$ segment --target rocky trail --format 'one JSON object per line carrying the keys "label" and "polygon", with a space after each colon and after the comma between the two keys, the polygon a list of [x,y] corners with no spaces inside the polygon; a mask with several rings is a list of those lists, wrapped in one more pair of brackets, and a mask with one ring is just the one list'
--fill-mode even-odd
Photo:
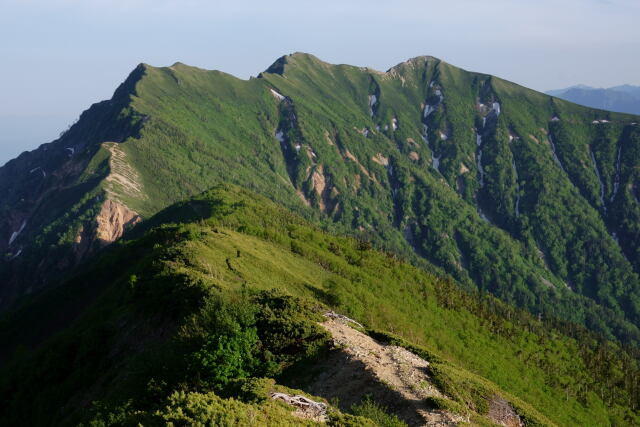
{"label": "rocky trail", "polygon": [[348,409],[351,405],[359,403],[367,396],[386,407],[411,426],[445,426],[454,425],[467,420],[461,416],[444,411],[430,408],[425,401],[429,397],[442,397],[441,393],[433,386],[427,373],[428,362],[402,347],[384,344],[353,328],[357,323],[346,317],[329,313],[328,318],[321,325],[331,333],[335,349],[326,360],[317,367],[319,373],[305,388],[306,392],[337,402],[342,409]]}

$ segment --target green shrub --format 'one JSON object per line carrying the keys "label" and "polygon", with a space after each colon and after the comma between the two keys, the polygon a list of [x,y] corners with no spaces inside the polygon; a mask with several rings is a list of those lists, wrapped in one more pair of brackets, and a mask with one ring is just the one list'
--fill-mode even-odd
{"label": "green shrub", "polygon": [[261,403],[268,399],[269,393],[275,386],[275,380],[268,378],[247,378],[238,380],[235,382],[236,394],[237,398],[247,403]]}
{"label": "green shrub", "polygon": [[260,367],[260,362],[255,353],[258,341],[258,337],[255,328],[242,330],[232,335],[213,335],[209,337],[201,349],[191,355],[192,364],[201,376],[201,381],[206,385],[218,388],[225,385],[234,378],[244,378],[255,372]]}
{"label": "green shrub", "polygon": [[399,419],[396,415],[388,414],[387,408],[373,400],[370,396],[366,396],[361,403],[352,405],[350,409],[354,415],[368,418],[375,422],[379,427],[407,427],[406,423]]}

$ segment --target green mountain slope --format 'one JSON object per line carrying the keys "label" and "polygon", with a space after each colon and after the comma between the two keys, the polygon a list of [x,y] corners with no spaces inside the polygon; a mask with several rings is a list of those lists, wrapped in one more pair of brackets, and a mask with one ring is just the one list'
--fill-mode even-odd
{"label": "green mountain slope", "polygon": [[[33,286],[44,285],[52,270],[64,270],[94,248],[119,237],[126,225],[146,218],[172,203],[205,190],[216,183],[231,182],[250,189],[336,231],[347,232],[411,259],[431,271],[446,272],[467,288],[485,290],[544,317],[548,314],[583,324],[610,337],[638,343],[640,227],[638,166],[640,129],[637,117],[587,109],[533,91],[488,75],[471,73],[430,57],[414,58],[384,73],[345,65],[330,65],[306,54],[284,56],[258,77],[245,81],[217,71],[207,71],[175,63],[174,67],[156,68],[141,64],[98,118],[84,117],[62,139],[50,145],[65,153],[69,141],[81,141],[70,159],[68,154],[57,170],[68,168],[75,172],[59,185],[38,194],[23,210],[1,197],[3,211],[11,221],[4,221],[0,233],[9,242],[2,274],[11,284],[2,288],[4,304]],[[28,153],[0,170],[7,189],[12,189],[12,179],[7,177],[26,175],[38,165],[39,151]],[[77,130],[114,122],[114,129],[126,129],[126,133],[97,133],[89,140],[76,133]],[[65,201],[49,207],[39,194],[51,194],[51,199]],[[53,260],[34,270],[40,259]]]}
{"label": "green mountain slope", "polygon": [[[216,419],[221,423],[278,420],[283,425],[308,425],[290,414],[292,408],[268,400],[269,389],[295,393],[283,386],[308,389],[308,376],[322,378],[323,362],[343,350],[331,347],[327,332],[317,324],[329,308],[361,321],[373,337],[408,348],[428,361],[427,382],[443,396],[425,401],[433,411],[446,411],[480,425],[490,425],[492,404],[498,399],[517,412],[525,425],[619,425],[636,423],[638,361],[618,345],[603,341],[573,324],[543,322],[486,294],[469,295],[454,284],[401,261],[394,255],[373,250],[366,242],[328,234],[256,194],[226,185],[174,206],[135,229],[131,239],[117,243],[86,264],[62,285],[32,298],[0,318],[0,338],[3,343],[0,389],[2,424],[70,424],[93,419],[94,425],[186,423]],[[343,406],[330,412],[331,425],[370,425],[366,418],[378,420],[371,410]],[[247,379],[256,377],[275,378],[279,386],[268,380]],[[51,320],[45,325],[40,318],[45,311]],[[353,382],[367,371],[357,370]],[[386,412],[401,411],[402,403]],[[375,380],[376,387],[390,387]]]}

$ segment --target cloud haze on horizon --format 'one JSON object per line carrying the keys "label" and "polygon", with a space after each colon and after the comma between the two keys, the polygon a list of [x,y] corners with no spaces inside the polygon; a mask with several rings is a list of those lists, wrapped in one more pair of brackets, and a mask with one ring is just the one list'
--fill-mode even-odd
{"label": "cloud haze on horizon", "polygon": [[447,2],[404,0],[393,2],[373,0],[328,0],[321,2],[294,0],[263,2],[252,1],[216,2],[200,0],[0,0],[0,94],[0,165],[22,151],[52,140],[92,103],[110,97],[116,87],[139,62],[160,66],[180,62],[209,69],[219,69],[243,78],[258,74],[281,55],[297,51],[309,52],[328,62],[345,63],[383,70],[416,55],[432,55],[466,69],[493,74],[538,90],[554,89],[581,83],[598,87],[607,87],[625,83],[640,85],[640,25],[640,2],[633,0],[568,0],[561,2],[546,0],[451,0]]}

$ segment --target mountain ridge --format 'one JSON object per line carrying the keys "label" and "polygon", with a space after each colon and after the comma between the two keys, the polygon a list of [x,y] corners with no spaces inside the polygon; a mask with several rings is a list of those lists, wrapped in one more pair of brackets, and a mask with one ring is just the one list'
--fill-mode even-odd
{"label": "mountain ridge", "polygon": [[590,107],[633,114],[640,114],[640,87],[626,84],[607,88],[596,88],[583,85],[578,85],[563,89],[549,91],[545,93],[582,105]]}
{"label": "mountain ridge", "polygon": [[[634,235],[639,232],[631,219],[638,211],[634,170],[637,132],[630,123],[637,118],[574,106],[485,74],[467,72],[432,57],[418,57],[392,67],[385,73],[344,65],[330,65],[306,53],[281,57],[283,74],[263,72],[260,78],[243,80],[218,71],[208,71],[181,65],[160,68],[139,64],[102,109],[108,110],[98,119],[87,116],[55,143],[62,163],[74,171],[68,205],[52,213],[36,199],[41,216],[28,211],[0,224],[0,247],[6,254],[2,267],[3,277],[13,277],[14,293],[2,289],[4,306],[21,293],[16,277],[34,277],[28,259],[55,259],[62,271],[105,243],[96,239],[96,219],[108,199],[124,207],[106,211],[107,218],[117,211],[118,231],[108,235],[119,237],[133,217],[147,217],[168,205],[226,180],[243,185],[333,229],[351,233],[409,257],[425,268],[454,276],[464,287],[486,289],[534,311],[550,310],[610,335],[635,336],[635,292],[640,255]],[[547,232],[553,221],[543,211],[560,207],[568,235]],[[85,140],[82,130],[95,130],[96,123],[114,127]],[[608,325],[601,318],[630,316],[625,332],[620,332],[619,319]],[[594,316],[591,300],[603,305],[609,314]],[[32,161],[20,167],[24,175],[39,165]],[[498,269],[486,271],[491,257],[498,257]],[[585,249],[569,250],[590,246],[594,263],[585,258]],[[579,300],[580,314],[571,313],[569,307]],[[39,285],[52,272],[43,267]],[[79,221],[58,212],[71,210]],[[617,234],[622,250],[617,246],[609,230]],[[552,308],[550,301],[571,301]],[[4,213],[17,211],[5,202]],[[568,221],[572,217],[581,218],[579,225]],[[607,271],[598,266],[604,262],[610,265]],[[67,142],[75,149],[70,157]]]}

